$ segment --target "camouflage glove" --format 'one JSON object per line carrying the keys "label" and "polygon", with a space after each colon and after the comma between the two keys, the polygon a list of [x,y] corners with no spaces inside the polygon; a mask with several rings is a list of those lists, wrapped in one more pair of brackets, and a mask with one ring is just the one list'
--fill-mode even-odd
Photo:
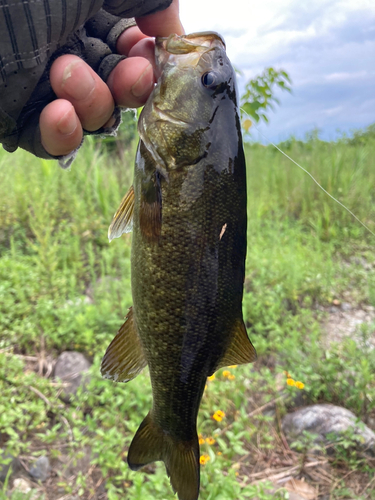
{"label": "camouflage glove", "polygon": [[[51,0],[47,2],[30,1],[18,2],[5,0],[0,11],[0,141],[8,152],[12,152],[21,147],[42,158],[55,158],[46,152],[41,143],[39,124],[39,117],[43,108],[56,98],[49,81],[49,72],[52,62],[58,57],[64,54],[74,54],[86,61],[98,74],[105,81],[112,70],[124,56],[116,54],[116,43],[119,35],[127,28],[136,24],[132,16],[146,15],[168,7],[172,0],[146,0],[142,2],[135,0],[106,0],[102,9],[103,0]],[[101,129],[93,133],[114,133],[120,122],[120,109],[115,110],[116,124],[110,129]],[[61,164],[69,165],[75,156],[75,152],[61,159]]]}

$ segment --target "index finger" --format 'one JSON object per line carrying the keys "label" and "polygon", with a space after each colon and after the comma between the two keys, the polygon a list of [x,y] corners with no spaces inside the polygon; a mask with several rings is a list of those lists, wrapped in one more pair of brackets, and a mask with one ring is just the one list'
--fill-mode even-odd
{"label": "index finger", "polygon": [[137,25],[144,34],[152,37],[161,36],[165,37],[173,33],[180,35],[184,35],[184,30],[179,17],[179,0],[173,0],[172,4],[166,9],[144,17],[136,18]]}

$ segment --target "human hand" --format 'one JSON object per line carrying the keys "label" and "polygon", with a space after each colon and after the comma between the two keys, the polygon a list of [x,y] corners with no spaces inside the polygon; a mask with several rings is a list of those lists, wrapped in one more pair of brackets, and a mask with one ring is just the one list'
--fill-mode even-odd
{"label": "human hand", "polygon": [[145,103],[153,88],[155,80],[154,71],[154,45],[153,36],[167,36],[172,33],[183,34],[183,29],[179,19],[178,0],[174,0],[167,9],[145,17],[136,19],[138,27],[128,28],[117,40],[117,52],[129,57],[119,62],[109,76],[106,83],[80,58],[74,55],[64,55],[55,60],[50,71],[50,80],[53,89],[58,98],[46,106],[41,113],[39,122],[43,147],[53,156],[63,156],[68,154],[80,145],[83,135],[83,130],[94,131],[104,126],[111,127],[114,122],[113,115],[115,103],[122,107],[139,107]]}

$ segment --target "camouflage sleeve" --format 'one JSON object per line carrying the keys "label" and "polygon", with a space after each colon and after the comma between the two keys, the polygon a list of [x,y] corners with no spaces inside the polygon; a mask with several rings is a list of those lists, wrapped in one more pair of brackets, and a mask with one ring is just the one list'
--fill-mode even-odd
{"label": "camouflage sleeve", "polygon": [[172,0],[145,0],[137,2],[133,0],[104,0],[103,7],[106,11],[118,16],[127,18],[128,17],[139,17],[151,14],[158,11],[163,10],[169,6],[172,2]]}
{"label": "camouflage sleeve", "polygon": [[[115,53],[116,40],[126,27],[134,25],[133,16],[145,15],[167,7],[172,0],[145,0],[141,2],[134,0],[106,0],[102,10],[103,0],[46,0],[42,1],[28,0],[2,0],[0,11],[0,141],[8,152],[12,152],[21,147],[42,158],[54,158],[46,152],[41,144],[39,126],[39,117],[42,110],[47,104],[56,98],[49,81],[49,70],[52,63],[58,56],[68,53],[76,54],[83,59],[105,80],[113,68],[124,57]],[[60,158],[62,164],[69,165],[76,154],[74,153],[65,158]],[[114,129],[101,129],[95,133],[112,133]],[[117,119],[116,129],[120,121],[120,111],[116,109]]]}

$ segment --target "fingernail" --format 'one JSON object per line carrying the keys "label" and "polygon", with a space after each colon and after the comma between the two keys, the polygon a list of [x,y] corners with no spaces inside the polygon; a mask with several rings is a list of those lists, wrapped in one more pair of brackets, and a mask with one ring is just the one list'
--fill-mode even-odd
{"label": "fingernail", "polygon": [[117,120],[116,119],[113,115],[103,126],[103,128],[113,128],[116,123]]}
{"label": "fingernail", "polygon": [[150,63],[145,69],[135,84],[132,86],[131,91],[134,96],[139,98],[143,96],[148,93],[150,93],[154,84],[153,73],[153,69]]}
{"label": "fingernail", "polygon": [[60,133],[64,135],[69,135],[73,133],[77,127],[78,123],[77,117],[73,106],[71,106],[71,107],[63,116],[57,123],[57,128]]}
{"label": "fingernail", "polygon": [[95,81],[86,64],[82,61],[75,61],[65,67],[63,74],[62,88],[69,96],[75,100],[83,100],[89,96],[95,87]]}

